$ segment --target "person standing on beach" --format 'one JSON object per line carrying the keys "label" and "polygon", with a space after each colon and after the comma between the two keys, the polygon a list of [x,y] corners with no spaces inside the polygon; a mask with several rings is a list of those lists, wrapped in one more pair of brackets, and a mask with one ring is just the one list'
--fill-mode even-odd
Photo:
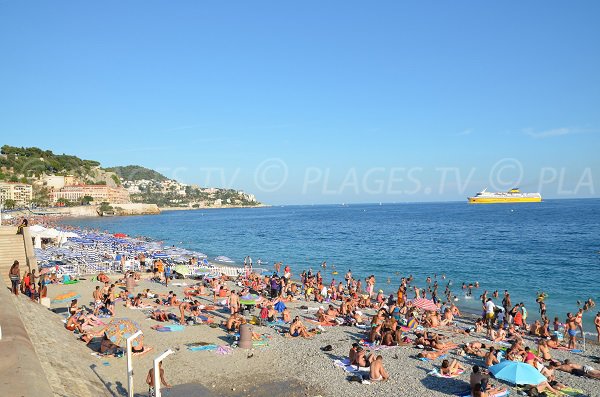
{"label": "person standing on beach", "polygon": [[[146,382],[149,386],[149,391],[148,393],[149,397],[154,397],[155,395],[155,390],[154,386],[155,382],[154,373],[154,368],[151,368],[148,372],[146,380]],[[168,388],[173,387],[165,380],[164,375],[164,370],[162,367],[162,361],[160,361],[158,365],[159,369],[159,373],[160,381],[164,387]]]}
{"label": "person standing on beach", "polygon": [[597,333],[597,340],[599,344],[600,342],[600,312],[598,312],[594,319],[594,322]]}
{"label": "person standing on beach", "polygon": [[145,272],[146,270],[146,262],[145,264],[146,258],[143,252],[138,255],[138,259],[140,264],[140,270],[141,272]]}
{"label": "person standing on beach", "polygon": [[170,263],[167,263],[164,267],[165,286],[168,286],[169,279],[171,278],[172,272],[171,266]]}
{"label": "person standing on beach", "polygon": [[240,298],[238,294],[237,294],[235,290],[232,290],[229,299],[229,303],[231,314],[237,313],[239,311],[240,307]]}
{"label": "person standing on beach", "polygon": [[11,282],[11,290],[14,295],[18,296],[19,294],[20,275],[19,262],[15,260],[9,271],[9,278]]}
{"label": "person standing on beach", "polygon": [[571,314],[573,313],[567,313],[567,318],[565,322],[565,324],[566,330],[569,336],[568,348],[571,349],[575,349],[576,345],[576,337],[577,331],[578,325],[577,327],[576,318]]}

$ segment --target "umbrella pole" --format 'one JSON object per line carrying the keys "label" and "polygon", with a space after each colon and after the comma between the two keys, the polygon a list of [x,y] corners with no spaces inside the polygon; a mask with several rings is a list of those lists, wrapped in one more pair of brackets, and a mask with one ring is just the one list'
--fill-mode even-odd
{"label": "umbrella pole", "polygon": [[133,384],[133,378],[132,355],[132,341],[139,336],[143,334],[141,330],[139,330],[131,336],[126,340],[127,360],[127,367],[128,389],[128,397],[134,397]]}
{"label": "umbrella pole", "polygon": [[154,359],[154,385],[155,397],[161,397],[161,394],[160,389],[161,383],[159,367],[159,363],[170,354],[174,353],[175,352],[170,349],[168,349],[168,350],[162,353],[161,355]]}

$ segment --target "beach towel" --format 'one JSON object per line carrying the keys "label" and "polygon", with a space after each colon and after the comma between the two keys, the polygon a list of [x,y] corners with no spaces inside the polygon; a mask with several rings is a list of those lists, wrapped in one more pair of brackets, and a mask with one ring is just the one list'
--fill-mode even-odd
{"label": "beach towel", "polygon": [[[574,397],[587,397],[588,395],[582,390],[576,389],[569,387],[568,387],[561,390],[560,391],[565,394]],[[543,392],[546,393],[548,397],[558,397],[561,395],[552,393],[547,390]]]}
{"label": "beach towel", "polygon": [[168,324],[164,325],[159,325],[151,327],[153,329],[159,332],[173,332],[182,331],[184,330],[184,326],[177,324]]}
{"label": "beach towel", "polygon": [[399,347],[400,346],[394,346],[378,345],[371,343],[373,342],[364,341],[359,344],[363,345],[366,348],[373,351],[377,351],[382,350],[391,349]]}
{"label": "beach towel", "polygon": [[217,349],[216,350],[216,354],[223,355],[229,355],[233,353],[233,349],[231,347],[224,345],[220,346],[219,345]]}
{"label": "beach towel", "polygon": [[434,368],[433,370],[428,373],[428,375],[430,375],[443,378],[453,378],[457,377],[463,373],[464,371],[465,370],[460,370],[457,374],[453,375],[444,375],[439,372],[437,368]]}
{"label": "beach towel", "polygon": [[333,360],[334,365],[341,368],[345,370],[345,372],[352,373],[358,372],[361,371],[369,371],[369,367],[357,367],[356,365],[352,365],[350,364],[350,360],[347,358],[343,360],[335,359]]}
{"label": "beach towel", "polygon": [[[505,391],[492,395],[489,396],[491,397],[502,397],[509,396],[510,394],[509,390],[505,390]],[[461,395],[464,397],[471,397],[471,393],[469,392],[465,392],[465,393]]]}
{"label": "beach towel", "polygon": [[212,351],[217,350],[218,346],[214,344],[207,344],[209,345],[195,346],[188,346],[187,349],[191,351]]}

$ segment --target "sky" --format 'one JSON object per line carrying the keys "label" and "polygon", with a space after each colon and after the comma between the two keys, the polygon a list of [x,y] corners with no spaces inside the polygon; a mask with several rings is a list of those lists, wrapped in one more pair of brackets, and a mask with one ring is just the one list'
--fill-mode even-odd
{"label": "sky", "polygon": [[461,200],[484,188],[496,191],[518,186],[524,191],[541,192],[544,198],[598,197],[600,189],[600,61],[599,1],[562,2],[558,1],[499,2],[317,1],[288,2],[276,1],[176,1],[95,1],[0,1],[0,143],[16,146],[35,146],[102,162],[103,166],[138,164],[185,183],[243,189],[268,204],[296,204],[435,201]]}

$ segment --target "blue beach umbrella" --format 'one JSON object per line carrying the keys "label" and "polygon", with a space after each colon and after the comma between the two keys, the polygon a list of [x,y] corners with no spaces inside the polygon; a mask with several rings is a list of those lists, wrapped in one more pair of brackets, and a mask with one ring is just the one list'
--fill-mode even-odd
{"label": "blue beach umbrella", "polygon": [[169,256],[168,254],[160,252],[156,253],[154,253],[153,256],[154,259],[164,258],[168,258]]}
{"label": "blue beach umbrella", "polygon": [[500,363],[489,367],[489,371],[497,378],[514,384],[529,385],[537,385],[547,380],[538,370],[529,364],[507,360],[505,360]]}

